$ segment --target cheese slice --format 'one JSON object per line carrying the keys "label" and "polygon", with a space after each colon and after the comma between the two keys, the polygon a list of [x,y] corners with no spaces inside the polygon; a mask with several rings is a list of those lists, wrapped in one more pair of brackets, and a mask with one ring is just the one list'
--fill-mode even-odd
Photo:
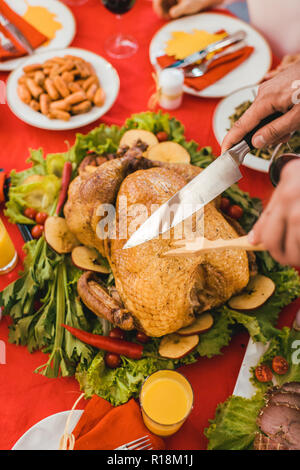
{"label": "cheese slice", "polygon": [[203,30],[194,30],[190,33],[183,31],[176,31],[172,32],[172,37],[167,43],[165,53],[170,56],[175,56],[176,59],[183,59],[188,56],[206,47],[210,44],[219,40],[220,40],[228,35],[228,32],[217,33],[213,34]]}

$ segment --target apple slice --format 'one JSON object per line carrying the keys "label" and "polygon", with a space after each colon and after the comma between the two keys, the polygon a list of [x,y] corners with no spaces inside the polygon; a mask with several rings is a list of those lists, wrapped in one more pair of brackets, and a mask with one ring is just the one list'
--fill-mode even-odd
{"label": "apple slice", "polygon": [[273,281],[269,278],[262,275],[258,274],[251,279],[244,291],[237,295],[232,297],[229,301],[228,304],[231,308],[236,310],[247,311],[256,309],[265,303],[268,299],[274,292],[276,287]]}
{"label": "apple slice", "polygon": [[126,131],[121,138],[119,146],[126,146],[131,147],[136,144],[137,141],[139,140],[148,145],[148,149],[154,145],[158,144],[158,140],[156,136],[152,132],[140,129],[132,129],[127,131]]}
{"label": "apple slice", "polygon": [[64,218],[55,216],[51,216],[46,219],[44,227],[44,234],[46,241],[57,253],[61,254],[66,253],[70,253],[74,248],[80,244],[80,243],[72,232],[71,233]]}
{"label": "apple slice", "polygon": [[181,145],[175,142],[169,141],[164,141],[166,142],[161,142],[147,149],[146,156],[149,159],[155,161],[160,161],[170,163],[190,163],[190,155],[186,149]]}
{"label": "apple slice", "polygon": [[193,335],[200,334],[205,332],[211,328],[214,322],[212,315],[209,313],[202,313],[192,324],[177,331],[177,335],[178,334],[182,336],[188,336]]}
{"label": "apple slice", "polygon": [[159,354],[163,357],[173,359],[179,359],[185,356],[193,350],[197,345],[199,341],[199,335],[181,336],[177,334],[175,332],[174,334],[170,334],[163,337],[160,343],[159,348]]}
{"label": "apple slice", "polygon": [[109,274],[111,271],[108,265],[106,265],[104,261],[101,257],[96,249],[90,247],[84,246],[76,246],[72,251],[71,257],[74,265],[83,270],[91,271],[100,273]]}

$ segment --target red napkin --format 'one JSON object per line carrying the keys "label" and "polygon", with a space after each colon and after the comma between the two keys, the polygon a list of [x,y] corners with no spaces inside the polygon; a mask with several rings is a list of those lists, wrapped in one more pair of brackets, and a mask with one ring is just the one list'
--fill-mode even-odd
{"label": "red napkin", "polygon": [[165,447],[163,440],[159,437],[151,434],[144,424],[139,405],[134,399],[129,400],[128,402],[120,406],[114,407],[108,402],[95,394],[87,405],[82,415],[73,432],[75,439],[75,443],[74,450],[112,450],[128,442],[130,442],[148,434],[154,450],[163,450]]}
{"label": "red napkin", "polygon": [[[9,7],[4,1],[0,1],[0,13],[1,13],[22,32],[33,48],[37,48],[42,44],[49,39],[26,21]],[[17,40],[0,24],[0,31],[8,38],[13,42],[17,49],[17,53],[12,53],[5,50],[1,47],[1,40],[0,43],[0,61],[1,61],[25,55],[27,52]]]}
{"label": "red napkin", "polygon": [[[225,76],[237,67],[247,59],[253,52],[254,48],[249,46],[245,46],[245,47],[233,53],[219,59],[212,63],[207,72],[203,76],[195,78],[185,78],[184,84],[199,91],[204,89],[216,82]],[[176,60],[174,57],[166,55],[157,58],[158,64],[163,68],[169,65]]]}

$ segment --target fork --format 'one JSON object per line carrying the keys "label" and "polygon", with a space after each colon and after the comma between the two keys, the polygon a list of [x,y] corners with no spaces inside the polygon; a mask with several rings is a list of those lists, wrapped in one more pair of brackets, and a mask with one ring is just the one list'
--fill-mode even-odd
{"label": "fork", "polygon": [[1,47],[5,50],[12,53],[15,52],[17,52],[17,49],[13,43],[1,32],[0,31],[0,35]]}
{"label": "fork", "polygon": [[163,257],[176,256],[196,256],[200,253],[218,249],[224,249],[239,248],[248,251],[265,251],[263,244],[253,245],[249,243],[247,234],[244,236],[232,239],[225,239],[208,240],[203,237],[199,237],[192,240],[178,240],[171,245],[176,248],[163,253]]}
{"label": "fork", "polygon": [[146,435],[142,437],[133,441],[127,443],[113,450],[145,450],[145,449],[149,450],[153,450],[152,445],[150,439],[148,435]]}
{"label": "fork", "polygon": [[199,77],[203,75],[207,72],[209,66],[216,60],[227,55],[228,55],[241,49],[246,45],[245,41],[239,41],[239,42],[227,48],[220,52],[215,54],[212,58],[198,65],[193,67],[192,69],[185,71],[185,76],[191,78]]}

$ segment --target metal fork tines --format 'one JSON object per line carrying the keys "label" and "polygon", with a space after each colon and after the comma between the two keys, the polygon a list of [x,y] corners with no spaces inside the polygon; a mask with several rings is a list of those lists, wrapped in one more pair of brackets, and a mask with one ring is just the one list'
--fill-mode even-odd
{"label": "metal fork tines", "polygon": [[14,44],[0,31],[0,44],[2,48],[9,52],[16,52],[17,50]]}
{"label": "metal fork tines", "polygon": [[152,450],[152,446],[151,441],[148,435],[147,435],[133,441],[127,443],[121,446],[116,448],[115,450]]}

